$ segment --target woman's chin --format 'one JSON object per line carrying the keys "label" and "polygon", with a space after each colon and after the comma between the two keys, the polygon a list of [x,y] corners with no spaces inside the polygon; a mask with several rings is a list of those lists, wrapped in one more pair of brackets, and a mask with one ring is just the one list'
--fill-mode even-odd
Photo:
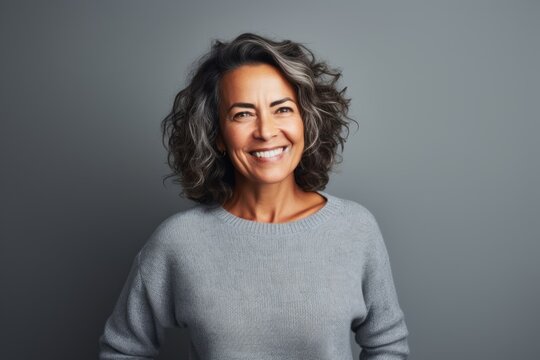
{"label": "woman's chin", "polygon": [[246,177],[251,184],[266,185],[274,184],[284,182],[288,181],[289,177],[294,176],[292,172],[291,173],[277,170],[279,169],[272,170],[268,169],[267,171],[260,172],[255,174],[251,174]]}

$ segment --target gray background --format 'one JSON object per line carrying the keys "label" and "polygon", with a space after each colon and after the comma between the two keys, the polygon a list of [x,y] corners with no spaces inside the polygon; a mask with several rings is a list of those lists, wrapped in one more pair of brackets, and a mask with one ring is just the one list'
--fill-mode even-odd
{"label": "gray background", "polygon": [[[342,84],[352,99],[351,116],[361,123],[359,132],[353,124],[340,166],[325,191],[362,203],[376,215],[387,245],[400,301],[410,332],[411,359],[529,359],[537,357],[540,294],[539,167],[540,3],[536,1],[216,1],[190,2],[134,1],[2,1],[0,10],[1,68],[1,288],[1,359],[96,359],[97,340],[119,294],[133,258],[158,223],[171,214],[193,205],[177,196],[179,189],[169,181],[163,187],[162,178],[168,171],[159,131],[159,123],[169,110],[175,93],[183,87],[189,64],[208,49],[213,38],[228,40],[245,31],[303,42],[321,58],[343,70]],[[186,359],[187,333],[170,330],[159,359]],[[350,337],[357,357],[360,350]]]}

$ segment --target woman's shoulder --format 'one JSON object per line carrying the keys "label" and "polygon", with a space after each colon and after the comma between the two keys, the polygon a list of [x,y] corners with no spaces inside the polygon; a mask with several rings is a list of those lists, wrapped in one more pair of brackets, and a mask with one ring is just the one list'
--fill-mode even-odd
{"label": "woman's shoulder", "polygon": [[371,226],[377,223],[376,219],[374,215],[362,202],[350,198],[346,198],[338,197],[339,201],[343,204],[343,214],[347,217],[349,221],[352,221],[356,224],[370,225]]}
{"label": "woman's shoulder", "polygon": [[209,206],[197,204],[189,208],[178,211],[166,217],[156,226],[144,245],[141,250],[141,258],[160,258],[175,257],[187,247],[191,241],[196,241],[201,237],[208,228],[210,222],[212,217]]}
{"label": "woman's shoulder", "polygon": [[372,211],[369,209],[362,203],[356,200],[348,199],[342,199],[344,206],[345,226],[350,234],[354,234],[355,238],[361,239],[361,243],[372,249],[377,249],[384,245],[384,241],[380,227],[376,218]]}
{"label": "woman's shoulder", "polygon": [[199,204],[197,204],[188,208],[176,212],[163,219],[157,226],[155,232],[164,233],[184,232],[197,229],[197,225],[204,224],[208,219],[210,207]]}

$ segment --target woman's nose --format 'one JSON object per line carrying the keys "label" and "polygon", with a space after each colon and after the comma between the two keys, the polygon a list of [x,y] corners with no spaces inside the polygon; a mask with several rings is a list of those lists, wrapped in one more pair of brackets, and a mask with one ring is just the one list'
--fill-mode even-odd
{"label": "woman's nose", "polygon": [[267,140],[274,136],[277,132],[277,128],[273,117],[269,112],[262,111],[259,115],[256,122],[255,137],[260,138]]}

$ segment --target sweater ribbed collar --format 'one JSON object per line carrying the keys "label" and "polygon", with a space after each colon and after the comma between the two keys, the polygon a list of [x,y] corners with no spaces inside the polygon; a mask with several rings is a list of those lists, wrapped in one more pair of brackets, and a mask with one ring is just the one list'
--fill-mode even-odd
{"label": "sweater ribbed collar", "polygon": [[320,195],[324,196],[327,200],[324,206],[317,211],[301,219],[284,223],[267,223],[244,219],[233,214],[228,211],[220,205],[211,210],[213,214],[235,229],[239,232],[249,232],[263,235],[282,234],[291,234],[313,229],[324,222],[328,220],[339,211],[342,205],[341,199],[330,194],[324,191],[317,191]]}

